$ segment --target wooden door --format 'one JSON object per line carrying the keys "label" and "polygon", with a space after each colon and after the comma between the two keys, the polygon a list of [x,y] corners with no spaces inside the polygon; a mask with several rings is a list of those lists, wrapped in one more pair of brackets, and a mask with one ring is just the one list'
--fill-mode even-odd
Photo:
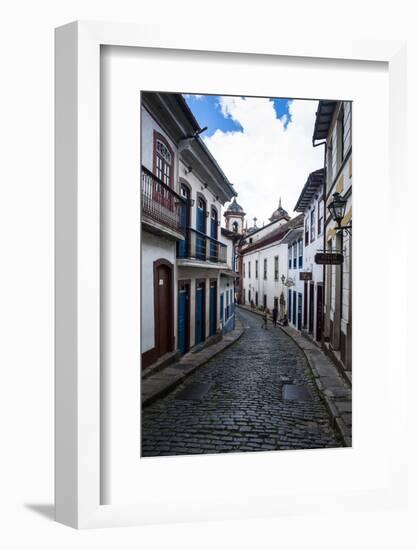
{"label": "wooden door", "polygon": [[210,336],[216,334],[217,326],[217,281],[210,281],[210,318],[209,322],[210,332]]}
{"label": "wooden door", "polygon": [[297,327],[301,332],[302,326],[302,293],[298,293],[298,303],[297,322]]}
{"label": "wooden door", "polygon": [[322,337],[323,321],[323,285],[317,285],[317,305],[316,312],[317,310],[316,316],[317,314],[316,323],[316,340],[320,342]]}
{"label": "wooden door", "polygon": [[189,349],[189,331],[190,317],[189,313],[190,297],[190,284],[187,282],[179,282],[178,299],[178,348],[181,354],[185,354]]}
{"label": "wooden door", "polygon": [[203,199],[199,198],[197,200],[197,215],[196,226],[197,230],[196,245],[196,257],[199,259],[206,260],[206,240],[204,236],[202,236],[206,231],[206,205]]}
{"label": "wooden door", "polygon": [[196,299],[195,322],[195,341],[196,345],[205,340],[205,281],[197,281],[196,286]]}
{"label": "wooden door", "polygon": [[186,185],[182,184],[181,187],[181,195],[184,199],[184,201],[180,206],[179,216],[180,218],[180,225],[186,229],[185,234],[185,239],[179,241],[178,246],[178,258],[184,258],[188,257],[189,243],[189,234],[188,229],[190,225],[190,191]]}
{"label": "wooden door", "polygon": [[[217,241],[218,235],[218,220],[217,211],[212,207],[210,222],[210,234],[211,238]],[[212,240],[210,242],[210,260],[215,262],[219,260],[218,255],[217,243]]]}
{"label": "wooden door", "polygon": [[173,307],[172,284],[172,268],[168,265],[164,263],[156,266],[155,275],[155,319],[156,341],[156,346],[159,357],[172,350],[172,317]]}
{"label": "wooden door", "polygon": [[309,333],[313,333],[314,327],[314,284],[313,282],[308,286],[310,286],[309,293]]}

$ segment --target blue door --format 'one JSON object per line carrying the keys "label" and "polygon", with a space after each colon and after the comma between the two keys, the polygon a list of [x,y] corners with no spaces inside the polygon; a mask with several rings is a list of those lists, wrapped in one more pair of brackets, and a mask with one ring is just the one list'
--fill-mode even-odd
{"label": "blue door", "polygon": [[[210,234],[211,238],[217,240],[218,235],[217,212],[213,207],[211,214],[211,229]],[[210,240],[210,260],[213,261],[218,261],[217,247],[217,243],[212,240],[211,242]]]}
{"label": "blue door", "polygon": [[196,345],[205,340],[205,282],[197,282],[196,293],[196,302],[195,325],[195,341]]}
{"label": "blue door", "polygon": [[187,305],[186,296],[186,292],[184,287],[180,286],[178,300],[178,346],[182,355],[186,352],[186,311]]}
{"label": "blue door", "polygon": [[[185,201],[180,202],[179,213],[179,218],[180,226],[185,229],[188,228],[190,215],[189,208],[190,208],[189,203],[190,193],[189,189],[185,185],[181,185],[181,195]],[[180,240],[178,244],[178,258],[187,258],[188,241],[187,243],[188,236],[188,232],[186,229],[185,234],[186,238],[184,240]]]}
{"label": "blue door", "polygon": [[222,321],[223,323],[224,313],[224,296],[222,293],[220,296],[220,316],[219,314],[220,321]]}
{"label": "blue door", "polygon": [[302,294],[300,293],[298,293],[298,307],[297,326],[298,330],[300,330],[301,332],[302,324]]}
{"label": "blue door", "polygon": [[[197,232],[201,234],[205,234],[206,230],[205,224],[206,218],[206,209],[205,202],[199,197],[197,205],[197,215],[196,226]],[[197,233],[196,242],[196,257],[199,259],[205,259],[206,246],[206,242],[205,237],[201,236]]]}
{"label": "blue door", "polygon": [[295,327],[296,325],[296,297],[297,295],[295,290],[293,293],[293,303],[292,318],[292,322]]}
{"label": "blue door", "polygon": [[217,324],[217,312],[216,314],[217,306],[217,284],[214,280],[210,284],[210,319],[209,323],[210,329],[210,336],[216,334]]}

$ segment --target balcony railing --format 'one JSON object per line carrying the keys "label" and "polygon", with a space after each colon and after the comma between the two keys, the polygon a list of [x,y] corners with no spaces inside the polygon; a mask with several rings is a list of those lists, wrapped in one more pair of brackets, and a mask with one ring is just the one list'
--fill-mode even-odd
{"label": "balcony railing", "polygon": [[178,258],[186,259],[186,258],[227,264],[227,248],[224,244],[209,236],[191,228],[186,228],[185,240],[178,243]]}
{"label": "balcony railing", "polygon": [[183,218],[182,212],[184,211],[185,199],[178,194],[154,175],[149,170],[142,166],[141,181],[142,213],[151,218],[158,223],[184,235],[185,233],[185,228],[182,222]]}

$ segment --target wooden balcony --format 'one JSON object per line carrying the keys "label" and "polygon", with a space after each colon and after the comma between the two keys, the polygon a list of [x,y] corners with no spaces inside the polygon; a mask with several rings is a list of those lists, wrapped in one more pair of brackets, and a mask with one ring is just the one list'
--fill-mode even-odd
{"label": "wooden balcony", "polygon": [[164,183],[142,165],[141,176],[141,190],[142,220],[149,227],[159,233],[166,233],[170,236],[179,239],[184,239],[185,233],[185,228],[181,221],[181,211],[182,207],[185,203],[185,199]]}

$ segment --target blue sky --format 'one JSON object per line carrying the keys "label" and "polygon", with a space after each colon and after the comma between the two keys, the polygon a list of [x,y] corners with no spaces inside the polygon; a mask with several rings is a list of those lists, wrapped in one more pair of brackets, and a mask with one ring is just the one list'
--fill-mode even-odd
{"label": "blue sky", "polygon": [[255,215],[258,220],[258,226],[268,222],[272,213],[278,206],[281,197],[283,207],[290,215],[294,215],[293,209],[309,173],[323,166],[323,148],[312,148],[312,138],[317,107],[317,100],[295,100],[280,98],[260,98],[237,96],[184,95],[185,99],[201,127],[208,126],[208,130],[202,134],[202,138],[221,167],[238,194],[238,201],[245,210],[249,227]]}
{"label": "blue sky", "polygon": [[[192,95],[186,94],[184,96],[189,106],[201,127],[207,126],[208,128],[203,135],[208,137],[214,134],[216,130],[221,130],[222,132],[243,131],[242,126],[230,117],[226,117],[222,114],[220,106],[220,96],[210,95]],[[273,103],[277,118],[282,118],[286,116],[285,128],[291,120],[289,110],[290,99],[270,98]]]}

